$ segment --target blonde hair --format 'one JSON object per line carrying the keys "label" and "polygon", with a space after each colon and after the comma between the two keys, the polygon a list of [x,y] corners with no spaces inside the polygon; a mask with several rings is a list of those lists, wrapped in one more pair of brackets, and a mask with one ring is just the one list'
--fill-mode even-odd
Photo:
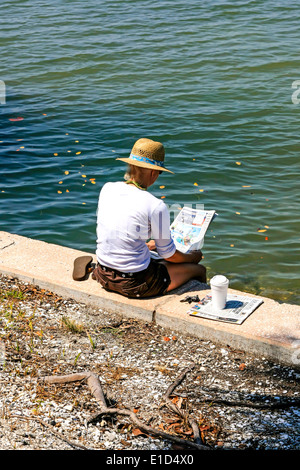
{"label": "blonde hair", "polygon": [[131,179],[132,179],[137,183],[143,187],[147,187],[146,181],[148,172],[152,170],[149,170],[149,169],[141,167],[134,165],[128,165],[127,171],[124,175],[124,179],[127,181]]}

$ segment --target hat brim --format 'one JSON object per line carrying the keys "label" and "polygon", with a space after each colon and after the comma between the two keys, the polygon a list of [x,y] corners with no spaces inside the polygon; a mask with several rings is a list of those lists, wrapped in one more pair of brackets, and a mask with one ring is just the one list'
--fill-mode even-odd
{"label": "hat brim", "polygon": [[145,162],[142,162],[134,160],[129,157],[127,158],[116,158],[116,160],[119,160],[124,162],[128,164],[144,168],[155,170],[168,172],[173,174],[175,173],[165,168],[154,164],[150,164]]}

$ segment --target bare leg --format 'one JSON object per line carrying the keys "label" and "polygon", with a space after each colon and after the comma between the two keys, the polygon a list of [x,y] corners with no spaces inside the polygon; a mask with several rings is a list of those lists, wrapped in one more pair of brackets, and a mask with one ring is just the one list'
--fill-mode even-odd
{"label": "bare leg", "polygon": [[195,279],[205,283],[206,281],[206,269],[203,265],[190,263],[175,263],[167,262],[163,261],[162,263],[167,267],[171,280],[171,282],[168,288],[168,292],[182,285],[192,279]]}

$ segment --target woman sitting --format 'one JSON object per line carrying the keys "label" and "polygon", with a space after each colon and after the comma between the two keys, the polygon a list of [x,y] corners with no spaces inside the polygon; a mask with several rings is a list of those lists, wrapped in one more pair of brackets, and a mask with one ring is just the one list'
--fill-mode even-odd
{"label": "woman sitting", "polygon": [[[177,250],[170,233],[170,216],[166,204],[146,190],[155,182],[162,171],[171,172],[164,167],[165,150],[162,144],[143,137],[135,143],[129,158],[117,158],[128,164],[128,177],[126,182],[109,182],[105,184],[100,192],[97,215],[97,266],[93,272],[93,277],[107,290],[119,293],[127,297],[134,298],[152,297],[162,295],[180,286],[191,279],[197,279],[206,283],[206,270],[204,266],[198,264],[202,258],[201,250],[185,254]],[[150,253],[154,248],[163,260],[158,261],[151,258]]]}

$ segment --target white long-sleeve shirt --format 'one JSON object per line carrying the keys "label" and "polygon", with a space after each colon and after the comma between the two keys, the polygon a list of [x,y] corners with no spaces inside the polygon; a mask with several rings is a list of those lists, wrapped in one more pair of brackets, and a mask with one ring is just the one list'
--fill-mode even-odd
{"label": "white long-sleeve shirt", "polygon": [[170,216],[166,204],[147,191],[141,190],[134,186],[121,182],[110,183],[104,185],[99,196],[97,215],[97,248],[96,253],[98,262],[102,265],[124,272],[136,272],[146,269],[150,262],[150,253],[145,241],[151,238],[155,241],[158,254],[163,258],[167,258],[175,254],[176,248],[170,233]]}

